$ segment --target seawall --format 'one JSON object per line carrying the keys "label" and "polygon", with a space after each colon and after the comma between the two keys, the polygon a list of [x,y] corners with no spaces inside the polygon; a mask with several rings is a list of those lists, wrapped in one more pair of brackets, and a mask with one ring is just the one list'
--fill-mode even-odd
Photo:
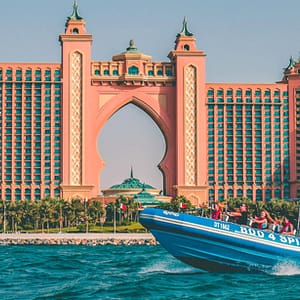
{"label": "seawall", "polygon": [[58,233],[54,234],[38,233],[12,233],[14,234],[6,233],[7,234],[2,233],[0,236],[0,245],[88,245],[92,246],[101,245],[157,245],[158,243],[155,239],[151,233],[109,233]]}

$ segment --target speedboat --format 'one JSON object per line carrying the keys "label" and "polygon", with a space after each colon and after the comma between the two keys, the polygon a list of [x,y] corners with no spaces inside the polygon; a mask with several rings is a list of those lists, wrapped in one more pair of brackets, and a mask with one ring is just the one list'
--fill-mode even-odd
{"label": "speedboat", "polygon": [[202,270],[217,272],[232,271],[247,271],[270,272],[276,266],[281,263],[291,262],[300,266],[300,239],[295,236],[285,235],[266,230],[261,230],[247,226],[237,224],[194,215],[186,213],[170,211],[156,208],[146,208],[141,212],[140,219],[141,224],[149,230],[160,244],[172,255],[176,258],[185,263]]}

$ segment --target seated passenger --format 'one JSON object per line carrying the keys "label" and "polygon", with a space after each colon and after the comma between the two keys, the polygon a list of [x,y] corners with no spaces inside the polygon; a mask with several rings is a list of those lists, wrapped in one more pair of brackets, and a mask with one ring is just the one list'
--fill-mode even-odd
{"label": "seated passenger", "polygon": [[275,217],[276,218],[272,218],[272,217],[269,212],[265,210],[267,220],[269,224],[269,229],[270,229],[275,232],[280,232],[280,223],[281,223],[279,219]]}
{"label": "seated passenger", "polygon": [[271,229],[273,229],[271,230],[277,233],[280,233],[281,231],[281,225],[280,225],[281,223],[279,219],[275,217],[274,220],[273,224]]}
{"label": "seated passenger", "polygon": [[284,222],[283,227],[280,232],[281,234],[290,235],[294,235],[294,229],[293,225],[286,216],[285,218],[284,216]]}
{"label": "seated passenger", "polygon": [[229,211],[227,212],[227,216],[229,216],[229,222],[232,222],[236,223],[240,216],[241,215],[240,210],[239,208],[235,208],[234,211]]}
{"label": "seated passenger", "polygon": [[237,223],[241,225],[247,225],[248,217],[248,212],[247,207],[245,203],[243,203],[240,207],[240,215],[238,216]]}
{"label": "seated passenger", "polygon": [[222,219],[222,210],[219,204],[217,203],[216,202],[215,207],[212,213],[212,217],[213,219],[218,220]]}
{"label": "seated passenger", "polygon": [[247,208],[245,203],[244,203],[239,207],[241,208],[236,208],[234,212],[230,212],[227,214],[231,217],[231,221],[242,225],[246,225],[247,224],[248,214]]}
{"label": "seated passenger", "polygon": [[253,223],[256,223],[257,224],[257,228],[260,229],[267,229],[268,227],[268,223],[266,215],[266,212],[264,211],[262,211],[260,217],[255,217],[253,221]]}

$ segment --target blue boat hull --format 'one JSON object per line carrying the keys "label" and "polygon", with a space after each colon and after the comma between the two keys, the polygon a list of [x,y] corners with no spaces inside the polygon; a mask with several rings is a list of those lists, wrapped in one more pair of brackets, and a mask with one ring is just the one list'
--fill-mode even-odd
{"label": "blue boat hull", "polygon": [[236,224],[186,214],[151,208],[147,208],[140,214],[140,221],[154,236],[161,245],[171,254],[178,259],[199,269],[211,271],[253,271],[268,272],[279,263],[289,261],[300,265],[300,239],[293,236],[286,236],[267,231],[258,230],[253,228]]}

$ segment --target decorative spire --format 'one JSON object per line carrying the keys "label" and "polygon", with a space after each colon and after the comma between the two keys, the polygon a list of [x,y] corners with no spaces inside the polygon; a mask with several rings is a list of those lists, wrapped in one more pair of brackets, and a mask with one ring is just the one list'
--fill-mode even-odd
{"label": "decorative spire", "polygon": [[76,0],[74,0],[73,8],[73,12],[72,12],[71,16],[68,17],[68,20],[82,20],[83,18],[79,15],[78,10],[78,4]]}
{"label": "decorative spire", "polygon": [[130,178],[134,178],[133,175],[133,169],[131,165],[131,167]]}
{"label": "decorative spire", "polygon": [[188,29],[187,20],[186,16],[185,18],[184,16],[183,25],[181,32],[177,34],[177,37],[184,36],[188,37],[193,36],[193,32],[192,34]]}
{"label": "decorative spire", "polygon": [[293,58],[292,55],[289,60],[289,64],[285,69],[285,71],[292,70],[290,69],[294,68],[296,62]]}

